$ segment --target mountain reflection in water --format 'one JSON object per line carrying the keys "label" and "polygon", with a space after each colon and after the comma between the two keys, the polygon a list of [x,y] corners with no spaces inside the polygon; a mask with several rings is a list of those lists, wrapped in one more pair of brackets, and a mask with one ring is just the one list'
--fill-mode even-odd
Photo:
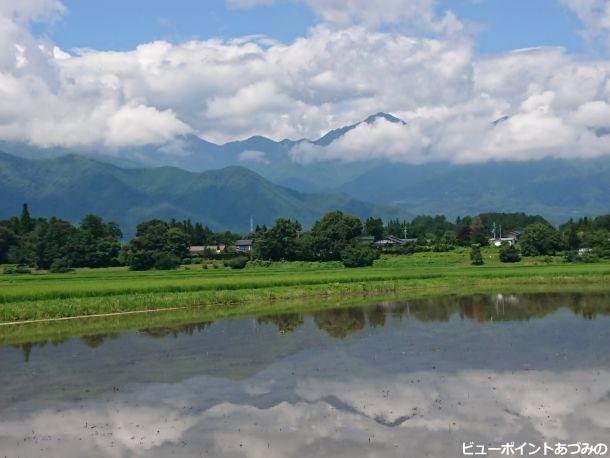
{"label": "mountain reflection in water", "polygon": [[480,296],[386,303],[301,314],[286,314],[154,328],[0,348],[0,448],[3,456],[112,457],[116,456],[253,457],[461,457],[462,441],[496,445],[507,442],[608,442],[610,426],[610,296],[582,294]]}

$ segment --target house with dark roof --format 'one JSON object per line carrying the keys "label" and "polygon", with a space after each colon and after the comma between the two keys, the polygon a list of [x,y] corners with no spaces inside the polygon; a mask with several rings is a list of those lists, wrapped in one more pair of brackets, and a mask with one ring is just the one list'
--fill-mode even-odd
{"label": "house with dark roof", "polygon": [[235,244],[235,249],[237,252],[244,253],[249,253],[252,251],[253,247],[253,240],[238,240]]}
{"label": "house with dark roof", "polygon": [[387,235],[381,239],[374,242],[373,245],[374,246],[381,249],[389,247],[393,247],[404,246],[411,243],[415,243],[417,239],[404,239],[391,235]]}

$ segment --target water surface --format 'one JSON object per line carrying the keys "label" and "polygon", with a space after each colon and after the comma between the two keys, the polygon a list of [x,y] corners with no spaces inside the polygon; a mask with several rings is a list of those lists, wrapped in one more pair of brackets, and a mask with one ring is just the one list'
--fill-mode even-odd
{"label": "water surface", "polygon": [[610,433],[610,295],[573,295],[485,296],[385,303],[305,314],[286,314],[166,327],[0,347],[0,456],[117,457],[129,456],[326,457],[461,457],[463,441],[485,444],[578,442],[607,443]]}

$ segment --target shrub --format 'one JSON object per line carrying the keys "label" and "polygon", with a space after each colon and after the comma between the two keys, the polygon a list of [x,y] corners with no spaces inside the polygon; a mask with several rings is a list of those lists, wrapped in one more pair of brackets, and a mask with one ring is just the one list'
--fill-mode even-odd
{"label": "shrub", "polygon": [[413,244],[408,244],[403,246],[388,247],[384,249],[384,253],[390,255],[406,255],[415,253],[417,247]]}
{"label": "shrub", "polygon": [[180,264],[180,259],[176,256],[172,254],[164,252],[160,252],[156,257],[154,268],[158,270],[171,270],[177,268]]}
{"label": "shrub", "polygon": [[599,262],[602,257],[602,251],[598,249],[593,249],[580,253],[576,250],[572,250],[565,253],[564,257],[564,261],[570,263],[578,262],[589,263],[595,263]]}
{"label": "shrub", "polygon": [[585,252],[581,255],[579,256],[581,261],[585,263],[596,263],[600,261],[601,255],[601,250],[595,248]]}
{"label": "shrub", "polygon": [[248,258],[244,257],[237,257],[239,258],[234,258],[227,261],[227,266],[231,268],[232,269],[244,269],[246,266],[248,262]]}
{"label": "shrub", "polygon": [[569,263],[573,263],[578,261],[579,259],[579,255],[577,251],[575,250],[570,250],[565,253],[564,258],[564,262]]}
{"label": "shrub", "polygon": [[72,265],[70,260],[66,258],[58,258],[53,261],[49,269],[50,273],[66,273],[72,271]]}
{"label": "shrub", "polygon": [[481,251],[480,245],[476,244],[471,245],[470,257],[472,265],[476,265],[479,266],[484,264],[484,263]]}
{"label": "shrub", "polygon": [[501,262],[506,263],[513,263],[521,261],[521,255],[519,249],[514,246],[507,243],[503,243],[499,251],[499,257]]}
{"label": "shrub", "polygon": [[380,255],[378,251],[369,247],[361,245],[350,245],[341,252],[342,261],[345,267],[349,268],[364,267],[373,265],[374,261],[379,258]]}
{"label": "shrub", "polygon": [[24,265],[5,265],[3,269],[3,274],[11,275],[16,274],[31,274],[31,269],[28,267]]}

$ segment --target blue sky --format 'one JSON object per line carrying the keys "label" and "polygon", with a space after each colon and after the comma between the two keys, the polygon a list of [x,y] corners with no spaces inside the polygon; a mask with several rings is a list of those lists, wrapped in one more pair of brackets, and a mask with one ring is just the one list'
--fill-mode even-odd
{"label": "blue sky", "polygon": [[[255,34],[261,34],[287,43],[304,34],[317,21],[314,13],[306,5],[288,0],[269,6],[259,6],[238,9],[229,7],[225,0],[97,0],[63,0],[69,11],[64,19],[46,27],[56,43],[65,49],[84,47],[98,49],[129,50],[141,43],[162,39],[177,43],[192,39],[205,39],[213,37],[230,38]],[[587,50],[579,33],[580,24],[575,14],[554,0],[484,0],[476,3],[471,0],[444,0],[439,3],[439,11],[450,9],[462,20],[478,24],[482,28],[477,37],[477,51],[484,53],[502,52],[518,48],[541,46],[562,46],[572,52],[581,52]]]}

